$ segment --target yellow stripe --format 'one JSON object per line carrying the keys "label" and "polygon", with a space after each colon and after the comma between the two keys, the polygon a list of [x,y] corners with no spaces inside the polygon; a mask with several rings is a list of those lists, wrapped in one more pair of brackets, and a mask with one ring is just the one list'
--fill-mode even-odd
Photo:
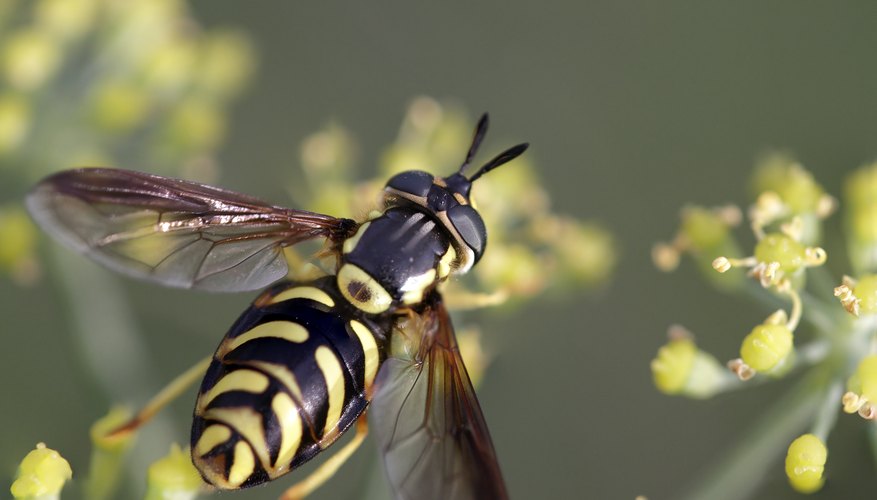
{"label": "yellow stripe", "polygon": [[366,222],[360,226],[355,234],[351,237],[344,241],[342,248],[343,253],[350,253],[355,248],[361,237],[365,232],[370,223],[371,222]]}
{"label": "yellow stripe", "polygon": [[456,252],[452,244],[450,244],[446,252],[439,261],[437,269],[438,269],[438,275],[439,279],[444,279],[449,275],[451,271],[451,267],[452,263],[456,260]]}
{"label": "yellow stripe", "polygon": [[416,304],[422,301],[424,293],[427,287],[434,283],[436,276],[436,269],[430,269],[421,275],[409,277],[400,289],[403,292],[402,297],[402,302],[409,305]]}
{"label": "yellow stripe", "polygon": [[[237,431],[244,439],[250,443],[254,452],[258,455],[263,467],[268,467],[270,463],[268,452],[268,447],[265,436],[263,421],[261,415],[252,409],[243,407],[236,408],[214,408],[207,411],[203,418],[212,420],[216,420],[225,424]],[[235,451],[237,454],[237,445]]]}
{"label": "yellow stripe", "polygon": [[302,393],[300,387],[294,374],[283,365],[274,364],[262,361],[251,361],[249,365],[266,373],[277,380],[293,394],[296,399],[302,402]]}
{"label": "yellow stripe", "polygon": [[365,362],[365,366],[364,379],[366,392],[368,393],[376,375],[379,364],[379,354],[377,345],[373,335],[364,324],[352,319],[350,323],[351,328],[359,339],[362,346]]}
{"label": "yellow stripe", "polygon": [[281,432],[281,442],[278,457],[274,465],[274,473],[278,475],[285,473],[299,446],[302,436],[303,431],[301,417],[295,404],[291,398],[285,393],[281,392],[276,394],[272,401],[272,408],[278,421]]}
{"label": "yellow stripe", "polygon": [[214,424],[209,426],[204,430],[195,447],[194,452],[196,456],[202,456],[221,444],[227,441],[232,436],[232,431],[227,426],[219,424]]}
{"label": "yellow stripe", "polygon": [[268,388],[269,382],[268,377],[258,371],[243,369],[239,369],[226,374],[206,393],[199,398],[198,405],[202,410],[214,399],[222,393],[233,391],[244,391],[252,393],[259,393],[263,392]]}
{"label": "yellow stripe", "polygon": [[[378,282],[362,269],[351,263],[345,263],[339,270],[336,277],[338,286],[344,298],[357,308],[371,314],[379,314],[388,310],[392,304],[393,298]],[[365,290],[361,296],[352,296],[350,288],[352,284]]]}
{"label": "yellow stripe", "polygon": [[335,307],[335,302],[331,297],[323,291],[315,287],[305,286],[299,286],[287,290],[273,297],[267,304],[275,304],[280,302],[297,298],[307,298],[323,304],[330,307]]}
{"label": "yellow stripe", "polygon": [[290,342],[299,343],[305,342],[309,336],[307,329],[296,323],[288,321],[273,321],[261,324],[242,334],[230,340],[224,350],[224,354],[232,351],[241,345],[249,341],[259,338],[280,338]]}
{"label": "yellow stripe", "polygon": [[236,487],[239,486],[255,471],[255,463],[253,451],[249,445],[242,441],[238,441],[235,446],[233,462],[230,468],[228,478],[228,483]]}
{"label": "yellow stripe", "polygon": [[327,415],[323,435],[324,437],[331,434],[331,431],[337,427],[343,406],[345,391],[343,374],[341,364],[332,349],[326,346],[321,346],[316,349],[315,354],[316,361],[318,366],[322,372],[328,391],[328,397],[329,401]]}

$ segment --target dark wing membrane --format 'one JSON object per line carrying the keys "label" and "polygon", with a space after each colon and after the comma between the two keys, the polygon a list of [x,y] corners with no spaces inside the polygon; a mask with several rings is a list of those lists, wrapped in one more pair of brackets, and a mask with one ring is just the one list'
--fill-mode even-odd
{"label": "dark wing membrane", "polygon": [[352,220],[273,206],[252,197],[198,183],[119,169],[90,168],[65,171],[50,176],[37,185],[27,198],[28,210],[40,225],[63,243],[116,271],[169,286],[217,291],[241,291],[259,289],[285,276],[289,269],[281,248],[314,238],[328,238],[341,241],[357,227]]}
{"label": "dark wing membrane", "polygon": [[381,367],[376,384],[376,392],[369,408],[369,424],[379,444],[388,478],[399,499],[410,500],[442,499],[449,500],[504,499],[508,496],[487,427],[471,383],[459,352],[450,318],[439,298],[422,315],[409,320],[393,333],[390,355]]}

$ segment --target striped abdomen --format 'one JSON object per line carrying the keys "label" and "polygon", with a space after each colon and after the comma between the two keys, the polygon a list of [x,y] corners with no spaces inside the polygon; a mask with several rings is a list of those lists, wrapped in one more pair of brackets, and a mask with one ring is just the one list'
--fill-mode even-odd
{"label": "striped abdomen", "polygon": [[383,355],[388,326],[376,323],[348,304],[339,294],[333,278],[329,277],[307,284],[285,283],[266,292],[241,316],[221,343],[205,376],[195,408],[191,442],[193,461],[206,480],[219,488],[230,489],[252,486],[278,477],[310,459],[331,444],[353,423],[366,407],[372,383]]}

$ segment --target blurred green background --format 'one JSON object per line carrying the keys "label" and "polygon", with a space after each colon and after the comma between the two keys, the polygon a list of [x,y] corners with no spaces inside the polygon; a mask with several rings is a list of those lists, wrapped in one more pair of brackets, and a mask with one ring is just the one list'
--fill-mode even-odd
{"label": "blurred green background", "polygon": [[[485,147],[491,153],[518,140],[531,141],[531,154],[557,211],[603,222],[619,239],[621,263],[610,285],[599,291],[554,293],[512,311],[467,314],[466,321],[479,323],[494,359],[478,391],[513,498],[675,498],[706,472],[789,386],[787,380],[700,402],[660,395],[652,385],[649,365],[670,324],[681,322],[698,334],[699,344],[722,359],[735,357],[741,337],[769,311],[743,298],[726,296],[705,285],[691,264],[670,275],[655,270],[648,255],[654,242],[672,237],[683,204],[748,204],[748,176],[755,156],[776,147],[793,152],[831,193],[839,194],[844,174],[877,156],[876,5],[871,2],[499,2],[242,2],[214,0],[190,3],[194,18],[205,28],[232,27],[250,36],[260,62],[250,85],[231,106],[228,138],[218,155],[221,185],[282,204],[290,203],[285,183],[298,168],[298,145],[309,134],[331,121],[343,124],[358,140],[364,178],[383,148],[394,140],[408,102],[418,95],[455,99],[475,114],[489,110],[494,125]],[[87,469],[90,424],[114,402],[139,403],[171,377],[211,351],[253,295],[212,295],[164,289],[123,279],[121,285],[140,333],[136,362],[115,359],[109,346],[107,362],[146,368],[152,378],[115,381],[116,388],[130,383],[130,401],[107,393],[69,333],[65,295],[53,284],[50,266],[40,285],[25,287],[0,280],[3,347],[0,366],[5,398],[0,415],[0,470],[5,482],[23,455],[39,440],[63,452],[77,472]],[[861,419],[841,416],[829,441],[828,484],[815,498],[861,498],[876,487],[874,461],[867,448]],[[315,498],[359,498],[369,489],[378,454],[370,441]],[[166,436],[186,442],[193,394],[172,406],[166,418],[136,445],[143,465],[167,452]],[[764,475],[751,499],[794,499],[778,460]],[[7,171],[0,192],[3,205],[20,200],[28,187]],[[270,498],[291,482],[283,482],[228,498]],[[91,272],[85,260],[68,254],[68,265]],[[827,235],[829,256],[839,235],[836,223]],[[829,263],[838,279],[845,267]]]}

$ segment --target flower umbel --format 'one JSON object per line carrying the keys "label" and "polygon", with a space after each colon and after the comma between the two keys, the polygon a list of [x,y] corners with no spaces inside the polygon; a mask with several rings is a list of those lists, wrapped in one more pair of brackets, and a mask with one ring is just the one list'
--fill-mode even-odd
{"label": "flower umbel", "polygon": [[[792,422],[809,423],[811,431],[795,439],[787,448],[786,473],[792,487],[803,494],[817,491],[823,486],[827,455],[825,444],[841,409],[870,421],[877,419],[877,307],[877,210],[877,166],[868,166],[850,175],[845,200],[848,245],[853,277],[833,278],[825,266],[830,257],[820,245],[824,222],[839,205],[800,164],[784,155],[771,155],[762,160],[753,177],[754,203],[747,212],[756,243],[748,257],[739,247],[720,211],[687,207],[683,212],[683,224],[673,244],[656,246],[653,256],[657,267],[665,271],[675,267],[681,254],[688,253],[722,291],[747,294],[774,311],[742,340],[740,356],[727,364],[741,383],[726,384],[707,372],[699,374],[686,372],[696,351],[691,337],[674,341],[661,348],[651,366],[657,388],[664,393],[703,397],[746,386],[742,381],[797,377],[801,379],[778,410],[765,412],[768,421],[759,426],[758,437],[764,444],[764,437],[793,436],[801,431],[783,427]],[[767,466],[782,451],[779,446],[758,446],[760,454],[732,453],[710,478],[712,484],[752,484],[751,471],[757,466],[737,464],[743,460]],[[716,271],[724,277],[734,269],[744,269],[752,279],[724,284],[715,281]],[[713,387],[710,391],[695,393],[678,389],[695,375]],[[714,498],[717,492],[704,486],[692,493],[691,498]],[[722,491],[723,498],[743,498],[747,493]],[[710,258],[709,272],[701,263]],[[698,218],[708,220],[709,224],[696,224]],[[795,411],[794,418],[783,411]]]}

